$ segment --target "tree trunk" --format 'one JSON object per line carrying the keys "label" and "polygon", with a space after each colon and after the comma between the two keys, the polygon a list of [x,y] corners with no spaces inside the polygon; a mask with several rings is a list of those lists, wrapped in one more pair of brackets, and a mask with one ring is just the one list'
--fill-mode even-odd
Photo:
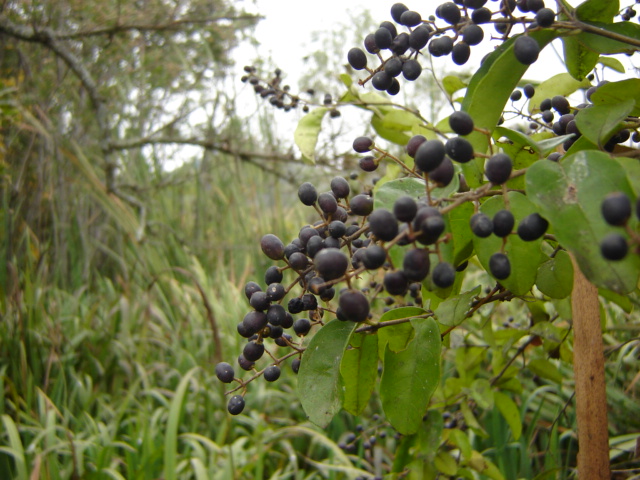
{"label": "tree trunk", "polygon": [[578,480],[610,479],[607,411],[602,332],[597,288],[586,279],[572,255],[574,270],[574,281],[572,297],[572,303],[574,338],[574,354],[573,358],[574,370],[579,449],[578,454]]}

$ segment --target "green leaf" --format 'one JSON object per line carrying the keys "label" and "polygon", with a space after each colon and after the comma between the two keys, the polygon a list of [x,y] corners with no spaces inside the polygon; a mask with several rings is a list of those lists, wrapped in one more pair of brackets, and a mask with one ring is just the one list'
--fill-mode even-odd
{"label": "green leaf", "polygon": [[632,98],[618,103],[612,104],[593,105],[591,108],[582,109],[575,117],[576,124],[582,135],[595,144],[600,146],[604,145],[609,138],[620,129],[620,125],[634,109],[636,103]]}
{"label": "green leaf", "polygon": [[380,117],[375,114],[371,119],[371,124],[378,135],[391,142],[400,145],[406,145],[411,137],[404,133],[404,129],[398,129],[395,124],[390,125],[384,123],[384,117]]}
{"label": "green leaf", "polygon": [[310,421],[319,426],[325,427],[340,409],[342,402],[342,389],[340,371],[340,364],[351,335],[357,324],[352,322],[344,322],[334,319],[327,323],[313,336],[302,357],[298,378],[298,393],[302,406]]}
{"label": "green leaf", "polygon": [[[577,36],[578,41],[587,48],[599,54],[604,54],[609,55],[623,53],[627,53],[631,54],[638,50],[638,47],[627,42],[618,40],[601,35],[584,32]],[[584,22],[603,31],[611,32],[613,34],[636,40],[640,37],[640,26],[634,23],[625,21],[617,23]],[[602,63],[600,58],[597,63]],[[624,67],[622,67],[622,73],[624,73]]]}
{"label": "green leaf", "polygon": [[318,138],[321,128],[322,120],[328,109],[324,107],[320,107],[307,114],[301,118],[294,133],[294,140],[301,152],[305,162],[311,164],[315,164],[315,150]]}
{"label": "green leaf", "polygon": [[469,310],[472,300],[477,296],[481,289],[480,284],[473,289],[459,295],[447,299],[442,302],[434,312],[437,319],[441,324],[448,326],[457,326],[466,318],[466,314]]}
{"label": "green leaf", "polygon": [[539,148],[536,142],[529,136],[522,133],[521,132],[504,127],[498,127],[495,128],[494,138],[497,134],[498,137],[503,136],[509,139],[516,145],[520,147],[528,147],[534,151],[539,154],[540,152]]}
{"label": "green leaf", "polygon": [[441,340],[439,328],[436,322],[432,318],[411,320],[415,331],[415,337],[404,350],[396,354],[387,347],[384,357],[384,367],[380,385],[380,396],[384,412],[393,427],[403,434],[412,434],[418,431],[432,395],[439,384],[440,376],[440,362]]}
{"label": "green leaf", "polygon": [[614,303],[624,310],[626,313],[630,313],[633,309],[633,304],[628,296],[620,295],[605,289],[598,289],[598,294],[607,300]]}
{"label": "green leaf", "polygon": [[541,292],[551,298],[559,299],[564,298],[571,294],[573,286],[573,266],[569,256],[565,251],[559,250],[555,256],[542,264],[538,270],[536,280],[536,285]]}
{"label": "green leaf", "polygon": [[563,340],[566,335],[566,331],[564,331],[552,323],[548,321],[541,321],[531,326],[529,330],[530,334],[536,335],[546,340],[550,341],[554,343],[559,343]]}
{"label": "green leaf", "polygon": [[343,84],[348,88],[352,86],[353,82],[353,80],[350,75],[343,73],[344,74],[340,74],[339,77]]}
{"label": "green leaf", "polygon": [[591,100],[594,105],[610,105],[622,103],[631,100],[635,100],[635,108],[629,113],[634,116],[640,116],[640,79],[635,78],[631,78],[617,82],[610,82],[599,87],[591,96]]}
{"label": "green leaf", "polygon": [[569,134],[546,139],[539,142],[538,141],[538,145],[542,156],[545,157],[550,153],[555,150],[557,146],[561,145],[569,138],[573,137],[573,134]]}
{"label": "green leaf", "polygon": [[618,0],[586,0],[579,5],[575,10],[575,14],[578,19],[584,21],[594,21],[611,22],[616,14],[617,15],[620,9]]}
{"label": "green leaf", "polygon": [[[397,353],[405,349],[409,343],[414,337],[414,329],[410,321],[383,327],[378,330],[380,353],[382,359],[387,343],[391,351]],[[410,319],[424,315],[428,312],[422,308],[409,306],[410,307],[402,307],[393,309],[386,312],[380,317],[380,322],[384,322],[403,319]]]}
{"label": "green leaf", "polygon": [[579,35],[569,35],[562,38],[564,53],[564,58],[567,69],[571,76],[578,80],[583,80],[593,69],[598,62],[599,54],[585,47],[580,40]]}
{"label": "green leaf", "polygon": [[450,97],[456,92],[466,87],[467,85],[463,80],[456,76],[449,75],[442,78],[442,84],[445,90],[449,97]]}
{"label": "green leaf", "polygon": [[494,403],[494,393],[490,383],[487,379],[479,378],[472,382],[469,393],[479,407],[484,410],[493,408]]}
{"label": "green leaf", "polygon": [[522,422],[519,409],[514,401],[507,395],[501,392],[497,391],[494,394],[495,403],[498,409],[507,422],[511,430],[514,440],[518,441],[522,433]]}
{"label": "green leaf", "polygon": [[624,74],[626,70],[624,66],[618,59],[610,57],[605,57],[603,56],[599,58],[598,63],[604,66],[612,69],[620,73]]}
{"label": "green leaf", "polygon": [[425,181],[417,178],[407,177],[385,182],[380,188],[376,190],[374,197],[374,209],[385,208],[392,211],[395,201],[402,196],[409,196],[417,200],[426,197],[426,190]]}
{"label": "green leaf", "polygon": [[406,132],[406,131],[411,132],[413,128],[423,124],[423,122],[416,114],[406,110],[400,109],[395,109],[385,114],[382,118],[382,125],[386,128]]}
{"label": "green leaf", "polygon": [[458,471],[458,466],[456,461],[448,452],[444,451],[439,451],[434,460],[434,465],[438,471],[446,475],[451,476],[455,476]]}
{"label": "green leaf", "polygon": [[[475,126],[492,132],[499,120],[512,92],[528,68],[517,60],[513,52],[513,45],[517,36],[514,36],[497,47],[485,60],[473,76],[468,86],[462,105],[462,110],[470,114],[474,121]],[[481,160],[475,160],[462,165],[465,177],[469,186],[473,188],[479,186],[482,182]],[[476,152],[483,153],[487,152],[489,141],[488,136],[481,132],[475,131],[466,137],[472,144]],[[530,36],[543,48],[558,35],[555,31],[547,30],[530,32]]]}
{"label": "green leaf", "polygon": [[377,380],[378,368],[378,336],[364,333],[355,333],[351,335],[350,343],[352,348],[348,348],[344,353],[340,367],[340,371],[343,380],[344,392],[343,408],[348,412],[354,415],[360,415],[366,407]]}
{"label": "green leaf", "polygon": [[[473,206],[468,202],[458,206],[444,215],[446,228],[446,232],[451,233],[449,241],[440,244],[440,251],[444,260],[450,262],[453,266],[458,266],[472,255],[473,251],[472,233],[469,224],[469,220],[473,212]],[[437,255],[432,255],[432,266],[437,263]]]}
{"label": "green leaf", "polygon": [[560,244],[574,254],[582,271],[589,280],[596,285],[623,294],[635,290],[640,270],[640,258],[635,255],[628,255],[625,259],[615,262],[605,260],[601,255],[599,245],[601,241],[611,230],[602,217],[600,209],[603,198],[610,192],[620,191],[631,195],[632,191],[623,168],[606,154],[595,150],[585,150],[568,156],[560,163],[540,161],[531,166],[526,174],[526,181],[528,197],[538,208],[541,215],[549,221]]}
{"label": "green leaf", "polygon": [[459,448],[463,458],[467,460],[471,459],[472,451],[472,447],[469,438],[466,433],[461,430],[456,428],[449,431],[449,439],[453,444]]}
{"label": "green leaf", "polygon": [[546,98],[551,98],[557,95],[567,96],[582,88],[589,88],[591,85],[587,79],[580,80],[576,80],[573,76],[568,73],[559,73],[542,82],[536,87],[534,95],[530,100],[528,108],[530,114],[540,110],[540,103]]}
{"label": "green leaf", "polygon": [[[535,282],[537,269],[543,257],[540,249],[541,239],[525,243],[518,235],[509,235],[506,239],[504,250],[511,264],[511,273],[509,277],[499,281],[503,286],[517,295],[524,295],[528,293]],[[473,241],[476,253],[484,269],[489,272],[489,260],[493,254],[500,251],[503,240],[494,235],[484,238],[474,236]],[[508,192],[508,198],[511,211],[515,218],[517,227],[520,220],[526,216],[537,211],[535,205],[523,194],[516,192]],[[506,207],[502,195],[491,197],[481,206],[480,211],[492,218],[497,211]]]}
{"label": "green leaf", "polygon": [[555,364],[546,359],[541,358],[537,358],[529,361],[527,365],[528,369],[533,373],[538,376],[554,382],[560,384],[563,382],[563,375],[558,369]]}

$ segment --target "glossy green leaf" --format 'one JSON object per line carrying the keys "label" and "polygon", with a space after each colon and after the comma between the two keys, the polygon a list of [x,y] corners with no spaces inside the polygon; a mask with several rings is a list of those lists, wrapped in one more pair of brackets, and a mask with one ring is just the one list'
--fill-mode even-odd
{"label": "glossy green leaf", "polygon": [[469,310],[473,299],[477,296],[481,289],[480,284],[473,289],[461,294],[447,299],[442,302],[434,312],[437,319],[441,324],[448,326],[457,326],[466,318],[466,314]]}
{"label": "glossy green leaf", "polygon": [[[579,41],[586,47],[599,54],[604,54],[608,55],[622,53],[632,53],[638,50],[638,47],[624,41],[621,41],[601,35],[584,32],[578,36]],[[625,21],[617,23],[585,22],[592,26],[604,31],[620,36],[636,40],[640,37],[640,26],[635,23]],[[599,58],[598,63],[602,63]]]}
{"label": "glossy green leaf", "polygon": [[609,138],[620,129],[620,125],[634,109],[636,102],[632,98],[618,103],[612,104],[593,105],[592,107],[581,110],[575,117],[576,124],[581,133],[591,142],[600,146],[604,145]]}
{"label": "glossy green leaf", "polygon": [[562,36],[565,63],[568,71],[576,80],[583,80],[591,72],[597,63],[599,58],[598,52],[593,51],[587,48],[580,40],[579,35]]}
{"label": "glossy green leaf", "polygon": [[550,361],[546,359],[541,358],[537,358],[529,361],[527,367],[532,373],[540,377],[554,382],[560,384],[563,382],[563,376],[555,364]]}
{"label": "glossy green leaf", "polygon": [[[537,269],[543,258],[540,248],[541,239],[529,242],[522,241],[517,235],[509,235],[506,241],[504,252],[509,259],[511,266],[511,275],[499,283],[517,295],[524,295],[528,293],[535,282]],[[494,234],[486,238],[473,237],[473,242],[476,253],[483,267],[489,273],[489,260],[494,253],[499,252],[503,241]],[[510,209],[516,220],[516,229],[520,220],[526,216],[537,211],[535,205],[523,194],[516,192],[509,192],[508,197],[510,205]],[[480,210],[492,218],[496,212],[505,207],[503,196],[494,196],[483,203]]]}
{"label": "glossy green leaf", "polygon": [[[458,206],[444,215],[446,228],[445,232],[451,234],[450,239],[445,243],[440,243],[440,249],[443,259],[456,267],[471,256],[473,252],[472,233],[469,226],[469,220],[473,213],[473,206],[468,202]],[[437,255],[432,260],[432,266],[437,263]]]}
{"label": "glossy green leaf", "polygon": [[382,123],[385,128],[406,132],[411,132],[413,127],[423,124],[423,121],[415,114],[409,111],[401,109],[394,109],[385,114],[382,118]]}
{"label": "glossy green leaf", "polygon": [[522,433],[522,422],[519,409],[514,401],[507,395],[497,390],[494,395],[495,403],[498,409],[510,427],[514,441],[518,441]]}
{"label": "glossy green leaf", "polygon": [[466,88],[467,84],[461,80],[458,76],[447,75],[442,80],[442,84],[446,92],[450,97],[456,92],[464,88]]}
{"label": "glossy green leaf", "polygon": [[536,142],[529,136],[516,130],[511,129],[504,127],[498,127],[495,128],[494,136],[503,136],[507,138],[512,141],[516,145],[522,147],[528,147],[534,151],[539,154],[539,148]]}
{"label": "glossy green leaf", "polygon": [[561,250],[552,258],[543,263],[538,270],[536,280],[536,286],[541,292],[551,298],[559,299],[564,298],[571,294],[573,286],[573,266],[570,257],[566,252]]}
{"label": "glossy green leaf", "polygon": [[384,362],[383,372],[380,384],[380,396],[384,412],[391,425],[402,434],[412,434],[418,431],[432,395],[439,384],[440,376],[440,363],[441,341],[439,327],[433,318],[411,320],[415,331],[415,337],[404,350],[396,354],[387,347],[384,357]]}
{"label": "glossy green leaf", "polygon": [[385,182],[380,188],[376,190],[374,197],[374,209],[385,208],[392,211],[395,201],[402,196],[409,196],[417,200],[426,197],[426,190],[425,181],[417,178],[407,177]]}
{"label": "glossy green leaf", "polygon": [[545,157],[550,153],[555,150],[558,146],[563,144],[565,141],[573,136],[573,134],[569,134],[567,135],[563,135],[540,141],[538,143],[542,156]]}
{"label": "glossy green leaf", "polygon": [[604,66],[612,69],[620,73],[625,73],[626,70],[623,64],[618,59],[611,57],[605,57],[603,56],[599,58],[598,63]]}
{"label": "glossy green leaf", "polygon": [[[530,147],[525,145],[513,143],[498,142],[496,146],[506,154],[511,157],[513,164],[513,171],[529,167],[534,162],[540,159],[540,154]],[[521,175],[507,181],[507,186],[509,189],[524,190],[524,177]]]}
{"label": "glossy green leaf", "polygon": [[631,78],[621,81],[608,83],[598,88],[591,96],[591,100],[594,105],[610,105],[622,103],[631,100],[635,100],[635,107],[630,113],[631,115],[640,116],[640,79],[635,78]]}
{"label": "glossy green leaf", "polygon": [[441,445],[444,428],[444,422],[442,412],[436,409],[430,409],[427,412],[422,423],[422,427],[415,436],[416,438],[415,447],[420,453],[420,459],[427,463],[431,463],[436,456]]}
{"label": "glossy green leaf", "polygon": [[341,361],[351,335],[357,324],[352,322],[344,322],[334,319],[326,324],[313,336],[302,357],[298,378],[298,396],[301,402],[302,406],[310,421],[324,428],[341,408],[343,391],[341,382],[340,367]]}
{"label": "glossy green leaf", "polygon": [[369,334],[355,332],[351,335],[350,344],[352,348],[348,348],[344,353],[340,367],[340,372],[342,376],[344,389],[343,408],[348,412],[354,415],[360,415],[366,407],[376,383],[378,371],[378,336]]}
{"label": "glossy green leaf", "polygon": [[[516,59],[513,52],[513,44],[518,36],[514,36],[497,47],[485,60],[473,76],[468,86],[461,108],[472,116],[475,126],[492,132],[497,125],[509,97],[528,68]],[[462,166],[468,184],[473,188],[479,186],[482,182],[481,161],[471,161]],[[476,152],[483,153],[487,152],[489,141],[486,135],[480,132],[475,131],[466,137],[472,144]],[[556,32],[549,30],[542,30],[529,33],[538,43],[542,49],[557,36]]]}
{"label": "glossy green leaf", "polygon": [[384,117],[380,117],[375,115],[371,119],[371,124],[378,135],[386,140],[399,145],[406,145],[411,137],[405,133],[403,128],[399,128],[394,124],[385,124]]}
{"label": "glossy green leaf", "polygon": [[601,256],[599,246],[601,240],[613,230],[603,219],[600,211],[602,199],[610,192],[619,191],[631,194],[631,188],[627,179],[625,170],[605,153],[587,149],[568,156],[560,163],[545,161],[537,162],[528,169],[526,176],[528,198],[538,207],[541,215],[549,221],[560,244],[574,254],[582,271],[589,280],[598,286],[620,293],[628,293],[636,289],[640,268],[640,257],[630,254],[623,260],[615,262],[607,261]]}
{"label": "glossy green leaf", "polygon": [[575,10],[575,14],[578,19],[584,21],[596,21],[611,22],[620,9],[618,0],[586,0],[578,5]]}
{"label": "glossy green leaf", "polygon": [[559,73],[540,83],[535,90],[534,96],[530,99],[528,109],[530,114],[539,110],[542,100],[558,95],[567,96],[582,88],[589,88],[591,85],[587,79],[580,80],[576,80],[573,76],[568,73]]}
{"label": "glossy green leaf", "polygon": [[[387,344],[392,352],[396,353],[405,349],[409,343],[414,337],[414,330],[412,322],[408,321],[403,323],[383,327],[378,330],[380,353],[382,358]],[[411,319],[425,314],[428,312],[420,307],[402,307],[393,309],[386,312],[380,317],[380,322],[385,322],[404,319]]]}
{"label": "glossy green leaf", "polygon": [[305,162],[311,164],[315,164],[315,150],[318,138],[321,128],[322,121],[328,109],[324,107],[320,107],[315,109],[301,118],[294,133],[294,140],[301,152]]}

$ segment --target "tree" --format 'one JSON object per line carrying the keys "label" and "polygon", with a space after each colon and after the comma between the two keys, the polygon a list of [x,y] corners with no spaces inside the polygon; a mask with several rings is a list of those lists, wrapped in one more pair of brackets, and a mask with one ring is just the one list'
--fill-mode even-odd
{"label": "tree", "polygon": [[[636,12],[615,2],[587,0],[575,8],[560,1],[555,12],[536,1],[503,2],[492,11],[482,2],[442,3],[431,18],[397,3],[390,8],[392,18],[364,40],[365,50],[355,47],[346,56],[351,67],[364,73],[357,82],[342,74],[347,91],[338,102],[313,109],[300,121],[294,137],[305,158],[312,164],[324,115],[348,103],[369,110],[376,137],[358,136],[352,144],[366,173],[388,166],[369,194],[352,195],[350,183],[338,176],[331,181],[331,191],[320,193],[308,182],[299,187],[300,201],[318,212],[317,223],[302,227],[289,245],[269,233],[260,242],[265,256],[278,263],[266,272],[263,286],[251,281],[244,290],[252,309],[238,326],[239,334],[249,339],[239,360],[240,368],[254,372],[245,380],[227,372],[226,381],[236,381],[229,412],[241,413],[248,384],[292,358],[294,371],[299,371],[298,394],[310,421],[325,427],[341,409],[359,416],[376,390],[387,421],[405,437],[397,446],[398,455],[387,471],[400,478],[408,474],[419,478],[484,476],[504,479],[500,457],[480,454],[478,439],[489,435],[478,421],[479,413],[499,412],[517,443],[525,430],[518,396],[533,374],[559,386],[565,385],[562,370],[573,363],[579,450],[576,467],[580,478],[610,478],[601,309],[613,303],[629,310],[636,304],[640,268],[638,222],[640,215],[637,152],[639,79],[593,83],[596,65],[625,72],[616,55],[632,54],[640,48],[640,27],[630,21]],[[451,78],[443,84],[448,96],[465,89],[457,111],[441,122],[428,122],[415,109],[393,104],[389,97],[360,88],[369,84],[393,97],[401,87],[400,77],[413,82],[422,72],[423,56],[450,56],[455,64],[464,64],[490,24],[503,40],[470,79]],[[534,86],[522,79],[543,48],[558,38],[562,43],[566,70]],[[275,85],[265,85],[254,70],[247,76],[258,92],[298,104],[299,98]],[[526,320],[517,327],[505,317],[521,308],[529,311]],[[539,474],[547,466],[532,458],[522,471]],[[282,356],[268,348],[271,340],[292,350]],[[516,107],[516,122],[505,122],[510,100]],[[459,420],[443,425],[443,412]],[[301,340],[282,334],[290,326]],[[268,353],[267,367],[255,366]],[[573,393],[553,423],[565,412]],[[385,147],[384,140],[405,148]]]}

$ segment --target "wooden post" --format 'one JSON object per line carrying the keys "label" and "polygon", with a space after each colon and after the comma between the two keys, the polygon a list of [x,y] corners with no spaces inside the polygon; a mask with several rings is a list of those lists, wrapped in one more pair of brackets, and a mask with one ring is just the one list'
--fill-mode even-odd
{"label": "wooden post", "polygon": [[572,296],[572,308],[574,339],[574,352],[573,357],[578,433],[578,480],[607,480],[611,479],[609,460],[607,409],[603,346],[598,294],[597,288],[584,277],[574,257],[571,256],[574,268],[574,282]]}

